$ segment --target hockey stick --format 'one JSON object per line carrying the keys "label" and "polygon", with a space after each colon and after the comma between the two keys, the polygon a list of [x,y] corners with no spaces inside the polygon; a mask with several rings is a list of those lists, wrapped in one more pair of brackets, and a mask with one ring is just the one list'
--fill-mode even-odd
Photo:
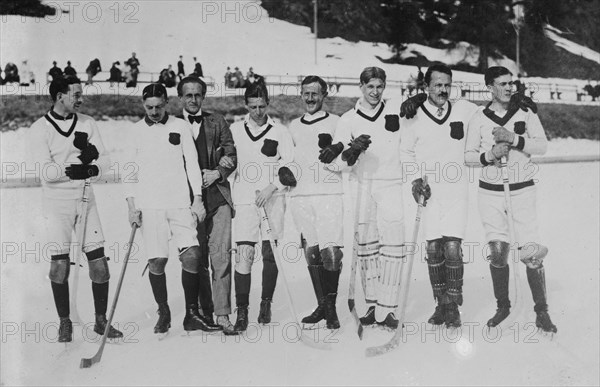
{"label": "hockey stick", "polygon": [[83,247],[87,217],[87,212],[89,201],[89,193],[91,182],[89,178],[84,181],[83,191],[80,209],[81,209],[76,225],[76,244],[77,242],[75,253],[73,279],[73,287],[70,305],[70,312],[72,321],[80,323],[83,322],[78,312],[77,304],[77,300],[79,281],[79,270],[81,263],[83,252]]}
{"label": "hockey stick", "polygon": [[[517,242],[515,238],[515,231],[511,198],[507,162],[507,156],[502,156],[500,162],[500,166],[503,184],[505,201],[507,215],[510,243],[514,244]],[[517,316],[518,309],[523,305],[522,296],[519,285],[521,281],[519,270],[519,265],[513,261],[512,263],[514,279],[515,305],[513,304],[514,316]],[[518,254],[518,250],[517,248],[516,254]]]}
{"label": "hockey stick", "polygon": [[[351,266],[351,273],[349,282],[348,301],[348,307],[357,327],[357,333],[360,340],[362,340],[364,328],[361,323],[355,307],[355,292],[356,276],[358,261],[358,230],[360,206],[361,206],[362,190],[360,186],[360,179],[357,182],[358,191],[356,200],[354,228],[353,233],[353,251]],[[365,289],[365,284],[363,284],[363,289]]]}
{"label": "hockey stick", "polygon": [[89,368],[94,364],[100,362],[106,342],[118,300],[125,273],[129,259],[135,236],[138,226],[136,222],[132,225],[127,252],[124,259],[123,265],[118,282],[110,312],[103,336],[102,337],[100,346],[96,354],[91,358],[82,358],[80,364],[80,368]]}
{"label": "hockey stick", "polygon": [[319,349],[325,349],[330,350],[331,346],[326,343],[321,343],[308,336],[303,329],[295,309],[288,283],[286,277],[283,263],[273,237],[269,220],[264,207],[260,207],[262,219],[261,223],[265,226],[265,231],[268,237],[279,271],[281,275],[284,288],[289,307],[300,335],[299,339],[308,346]]}
{"label": "hockey stick", "polygon": [[[367,357],[371,357],[381,355],[389,352],[398,346],[403,333],[403,328],[410,284],[413,264],[416,251],[417,241],[420,225],[421,216],[423,208],[424,198],[422,194],[419,199],[414,225],[413,233],[411,242],[414,247],[414,251],[407,255],[408,262],[402,263],[400,274],[400,287],[397,298],[398,304],[397,310],[399,325],[390,341],[380,346],[371,347],[367,348],[365,353]],[[427,175],[423,180],[427,183]]]}

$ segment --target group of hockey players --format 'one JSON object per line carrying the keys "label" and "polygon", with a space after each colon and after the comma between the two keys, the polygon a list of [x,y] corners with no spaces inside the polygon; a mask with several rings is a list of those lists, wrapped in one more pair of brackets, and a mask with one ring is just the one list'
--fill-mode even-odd
{"label": "group of hockey players", "polygon": [[[286,128],[268,116],[269,95],[264,83],[254,83],[246,89],[244,97],[248,115],[229,126],[222,116],[201,110],[208,86],[199,78],[186,76],[176,87],[184,110],[178,117],[167,114],[168,93],[161,84],[151,84],[143,89],[142,100],[146,115],[135,126],[130,160],[138,165],[134,183],[123,183],[131,227],[140,227],[151,287],[160,315],[153,332],[165,335],[171,326],[165,273],[170,241],[178,248],[185,304],[184,331],[221,331],[226,335],[237,335],[248,329],[252,267],[259,253],[262,258],[262,291],[257,322],[271,323],[271,306],[278,276],[277,242],[282,236],[286,206],[299,232],[318,307],[301,321],[306,325],[324,322],[328,329],[340,329],[336,305],[343,253],[343,194],[351,194],[356,202],[355,249],[367,308],[360,324],[400,330],[397,315],[400,274],[407,252],[402,186],[411,181],[415,201],[424,200],[422,234],[427,242],[427,264],[436,307],[428,322],[452,328],[462,326],[459,308],[463,303],[463,256],[461,244],[466,235],[469,181],[466,166],[482,166],[479,182],[478,203],[489,252],[488,257],[497,309],[486,325],[496,327],[510,314],[508,253],[517,243],[519,259],[524,263],[535,306],[537,326],[548,333],[557,331],[548,314],[543,260],[549,250],[539,242],[536,213],[536,188],[529,170],[532,155],[545,153],[547,140],[532,99],[513,91],[512,74],[504,67],[490,67],[484,77],[493,99],[483,108],[465,100],[451,101],[452,72],[446,65],[432,65],[424,75],[426,91],[400,103],[383,99],[387,75],[380,67],[366,67],[360,75],[361,96],[351,110],[339,117],[322,109],[329,90],[325,81],[317,76],[308,76],[301,82],[301,97],[305,113]],[[96,314],[94,331],[114,339],[123,335],[106,321],[109,273],[103,235],[94,196],[90,188],[86,215],[79,212],[83,186],[100,173],[96,160],[105,151],[94,119],[77,112],[82,102],[82,89],[77,79],[54,79],[49,90],[54,104],[48,113],[33,124],[33,148],[39,162],[57,172],[53,178],[43,177],[44,212],[53,246],[62,246],[53,251],[49,276],[60,321],[59,342],[70,342],[73,334],[69,308],[69,243],[77,218],[86,218],[82,247],[88,262]],[[449,179],[431,172],[450,164],[458,168],[458,178]],[[357,193],[343,192],[342,173],[346,171],[353,177]],[[502,167],[509,170],[510,203],[505,200]],[[230,322],[232,277],[237,311],[235,323]]]}

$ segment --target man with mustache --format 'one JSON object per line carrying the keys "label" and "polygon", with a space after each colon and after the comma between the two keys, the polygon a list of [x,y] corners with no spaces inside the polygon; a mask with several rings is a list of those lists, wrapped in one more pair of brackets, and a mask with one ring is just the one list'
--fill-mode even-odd
{"label": "man with mustache", "polygon": [[316,324],[325,318],[327,329],[339,329],[340,325],[336,310],[336,302],[339,279],[342,266],[343,222],[342,178],[341,173],[327,170],[324,165],[333,161],[341,151],[342,145],[333,146],[332,142],[339,117],[322,110],[323,103],[328,94],[328,84],[320,77],[312,75],[305,78],[301,84],[301,96],[306,113],[290,124],[290,131],[295,147],[295,157],[294,162],[300,172],[296,186],[290,190],[290,207],[296,227],[302,234],[301,240],[318,305],[312,314],[301,319],[304,324]]}
{"label": "man with mustache", "polygon": [[[406,178],[412,180],[414,198],[418,203],[420,195],[424,195],[426,199],[422,217],[423,221],[423,234],[427,242],[427,263],[434,299],[438,302],[435,311],[428,321],[431,325],[445,325],[449,328],[456,328],[462,326],[458,307],[463,303],[462,289],[464,268],[461,244],[466,232],[468,204],[468,176],[464,161],[465,132],[469,121],[477,109],[476,105],[463,99],[451,102],[449,98],[452,85],[452,70],[444,64],[429,66],[424,78],[424,83],[427,93],[425,101],[410,118],[406,117],[401,120],[402,132],[401,147],[403,166]],[[428,176],[427,182],[422,178]]]}
{"label": "man with mustache", "polygon": [[[202,196],[207,215],[204,222],[199,222],[197,226],[198,240],[201,252],[201,262],[198,278],[200,289],[199,299],[202,312],[201,318],[209,326],[214,326],[213,313],[218,317],[216,322],[223,330],[225,335],[237,334],[229,318],[231,307],[231,227],[234,210],[228,178],[237,166],[237,156],[231,132],[223,116],[201,110],[207,90],[207,84],[198,77],[190,76],[184,78],[178,85],[178,95],[183,106],[183,115],[177,116],[192,125],[192,133],[198,154],[198,160],[203,176]],[[209,255],[212,269],[212,286],[214,294],[211,289],[211,277],[209,271]]]}
{"label": "man with mustache", "polygon": [[362,280],[368,310],[360,320],[363,326],[379,325],[394,330],[398,328],[398,321],[394,313],[397,307],[401,265],[406,254],[404,235],[404,219],[402,199],[402,173],[400,159],[400,128],[398,104],[383,101],[383,95],[386,85],[386,74],[383,69],[376,67],[367,67],[361,72],[359,88],[362,94],[353,109],[342,115],[337,126],[333,142],[340,154],[334,162],[346,168],[351,168],[358,181],[358,223],[355,231]]}
{"label": "man with mustache", "polygon": [[[511,247],[510,243],[517,245],[519,259],[526,265],[527,278],[533,298],[536,316],[536,326],[545,332],[556,333],[558,328],[552,322],[548,313],[545,278],[544,260],[548,252],[548,248],[540,243],[536,206],[536,190],[532,173],[536,168],[531,162],[530,155],[541,155],[546,152],[548,142],[543,127],[535,109],[525,109],[513,103],[513,88],[512,73],[504,67],[496,66],[488,69],[485,74],[485,82],[492,95],[492,101],[483,109],[478,111],[470,122],[466,141],[465,158],[467,165],[482,167],[479,183],[479,210],[489,248],[489,261],[494,293],[497,303],[496,313],[487,322],[488,327],[495,327],[508,317],[511,305],[509,297],[509,256]],[[501,172],[499,164],[502,157],[507,157],[507,165],[515,240],[510,240],[509,223]]]}
{"label": "man with mustache", "polygon": [[[159,318],[154,328],[154,333],[163,335],[167,333],[171,325],[171,314],[167,299],[167,290],[165,268],[169,255],[169,239],[172,239],[179,252],[179,258],[182,267],[181,278],[185,301],[185,317],[183,323],[184,330],[189,332],[197,330],[210,331],[219,330],[219,327],[209,326],[200,318],[198,307],[199,282],[198,278],[201,262],[201,253],[197,237],[196,224],[205,220],[206,212],[202,202],[202,191],[203,181],[190,125],[182,120],[168,115],[166,108],[168,102],[167,91],[163,85],[155,83],[145,87],[142,92],[143,106],[146,113],[145,118],[134,125],[135,143],[131,150],[131,160],[138,168],[133,179],[124,182],[129,212],[129,222],[139,224],[148,260],[149,278],[154,297],[158,305]],[[190,189],[194,200],[190,200]]]}
{"label": "man with mustache", "polygon": [[[51,256],[49,277],[56,307],[60,320],[58,336],[58,342],[71,342],[73,338],[72,323],[70,319],[69,290],[68,278],[71,264],[69,256],[72,232],[80,214],[84,181],[99,175],[99,167],[94,163],[105,150],[95,121],[91,117],[77,112],[83,102],[80,80],[74,77],[67,78],[57,77],[50,83],[50,95],[54,104],[48,112],[31,126],[31,153],[42,173],[43,210]],[[107,258],[104,253],[104,238],[92,186],[89,187],[86,222],[80,225],[85,229],[81,248],[88,260],[89,275],[91,280],[95,311],[95,320],[94,331],[100,335],[104,334],[107,324],[106,316],[110,276]],[[124,337],[121,332],[109,326],[108,338]]]}

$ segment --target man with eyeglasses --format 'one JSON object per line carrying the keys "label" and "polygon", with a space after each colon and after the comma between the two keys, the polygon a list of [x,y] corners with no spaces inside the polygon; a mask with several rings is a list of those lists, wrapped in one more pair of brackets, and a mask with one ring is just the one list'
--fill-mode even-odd
{"label": "man with eyeglasses", "polygon": [[[198,307],[199,282],[198,277],[202,255],[198,242],[196,228],[197,223],[203,222],[206,214],[202,200],[203,180],[190,124],[180,119],[167,115],[166,108],[168,102],[167,91],[163,85],[154,83],[144,87],[142,97],[146,116],[134,126],[135,143],[132,150],[131,160],[137,168],[134,178],[124,183],[129,211],[129,221],[140,226],[145,249],[148,258],[149,277],[154,297],[158,305],[159,318],[154,328],[154,333],[165,335],[171,326],[171,314],[167,299],[167,290],[165,268],[169,255],[169,239],[173,240],[178,250],[182,268],[181,278],[185,299],[185,315],[183,326],[185,331],[214,331],[220,328],[207,325],[200,317]],[[190,198],[190,189],[193,196],[193,202]]]}
{"label": "man with eyeglasses", "polygon": [[[483,109],[478,111],[469,124],[465,152],[465,162],[469,165],[482,167],[479,183],[479,210],[489,247],[489,261],[494,293],[497,303],[496,314],[486,322],[489,327],[495,327],[508,317],[511,305],[509,297],[509,269],[508,260],[511,247],[510,243],[517,245],[519,259],[526,265],[527,277],[535,305],[536,319],[536,326],[545,332],[556,333],[558,328],[551,321],[548,311],[543,261],[548,252],[548,248],[539,243],[538,223],[536,207],[536,188],[534,184],[533,173],[537,170],[530,160],[531,155],[541,155],[546,152],[548,141],[534,105],[527,107],[513,103],[513,90],[512,73],[504,67],[497,66],[488,68],[485,74],[485,82],[492,96],[492,101]],[[502,158],[506,158],[510,192],[515,241],[509,234],[508,204],[505,200],[500,163]]]}
{"label": "man with eyeglasses", "polygon": [[[202,196],[207,214],[205,222],[199,222],[197,226],[198,240],[201,252],[201,262],[198,278],[200,285],[199,301],[202,311],[201,319],[209,326],[214,326],[213,313],[217,316],[216,325],[222,328],[225,335],[233,335],[237,334],[229,318],[231,311],[231,226],[234,210],[228,178],[237,167],[237,155],[229,125],[221,115],[203,111],[202,106],[207,90],[206,82],[196,77],[190,76],[182,79],[178,86],[178,95],[183,106],[183,115],[177,116],[192,125],[192,134],[198,154],[198,160],[203,176]],[[212,269],[212,286],[214,293],[211,289],[211,277],[209,271],[209,255]]]}

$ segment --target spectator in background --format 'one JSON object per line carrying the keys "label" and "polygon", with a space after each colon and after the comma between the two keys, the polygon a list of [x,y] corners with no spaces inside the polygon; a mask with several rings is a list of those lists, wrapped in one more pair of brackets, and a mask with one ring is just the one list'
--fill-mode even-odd
{"label": "spectator in background", "polygon": [[35,77],[32,71],[30,70],[27,59],[26,59],[22,61],[21,70],[21,74],[19,77],[21,86],[28,86],[31,84],[35,83]]}
{"label": "spectator in background", "polygon": [[4,74],[5,72],[4,79],[4,84],[9,83],[19,83],[20,81],[20,77],[18,73],[18,69],[16,65],[12,62],[8,62],[5,67]]}
{"label": "spectator in background", "polygon": [[245,80],[243,75],[239,68],[240,67],[235,67],[235,71],[234,76],[235,80],[234,87],[237,88],[243,88],[245,85]]}
{"label": "spectator in background", "polygon": [[112,66],[110,70],[110,76],[108,80],[110,82],[112,87],[114,83],[115,82],[119,83],[123,81],[122,72],[120,68],[117,66],[120,66],[120,63],[121,62],[117,61],[112,64]]}
{"label": "spectator in background", "polygon": [[176,75],[174,71],[172,69],[172,65],[168,65],[168,68],[163,69],[160,74],[160,78],[159,83],[161,83],[167,87],[170,88],[170,87],[174,87],[176,84]]}
{"label": "spectator in background", "polygon": [[178,70],[177,75],[180,79],[181,81],[185,75],[183,60],[182,60],[183,58],[180,54],[179,59],[179,60],[177,63]]}
{"label": "spectator in background", "polygon": [[125,63],[130,69],[128,73],[128,76],[127,87],[135,87],[137,84],[137,78],[138,78],[140,62],[139,61],[136,57],[136,53],[132,51],[132,55]]}
{"label": "spectator in background", "polygon": [[63,71],[58,67],[57,66],[57,62],[55,61],[53,61],[53,66],[48,72],[49,76],[51,77],[51,81],[55,80],[56,79],[63,78]]}
{"label": "spectator in background", "polygon": [[91,85],[93,82],[93,77],[98,74],[98,72],[102,71],[99,59],[97,58],[96,58],[91,61],[86,69],[86,71],[88,78],[86,84]]}
{"label": "spectator in background", "polygon": [[247,84],[251,84],[255,82],[255,74],[252,67],[250,67],[248,72],[247,73],[246,78]]}
{"label": "spectator in background", "polygon": [[194,68],[193,75],[199,78],[202,78],[203,76],[203,70],[201,64],[198,62],[196,57],[193,58],[195,65],[194,63]]}
{"label": "spectator in background", "polygon": [[224,81],[225,87],[230,88],[232,88],[233,87],[232,76],[231,68],[229,67],[228,66],[226,72],[224,76]]}
{"label": "spectator in background", "polygon": [[64,76],[67,77],[77,77],[77,73],[75,69],[71,66],[71,62],[69,61],[67,61],[67,65],[64,69]]}

